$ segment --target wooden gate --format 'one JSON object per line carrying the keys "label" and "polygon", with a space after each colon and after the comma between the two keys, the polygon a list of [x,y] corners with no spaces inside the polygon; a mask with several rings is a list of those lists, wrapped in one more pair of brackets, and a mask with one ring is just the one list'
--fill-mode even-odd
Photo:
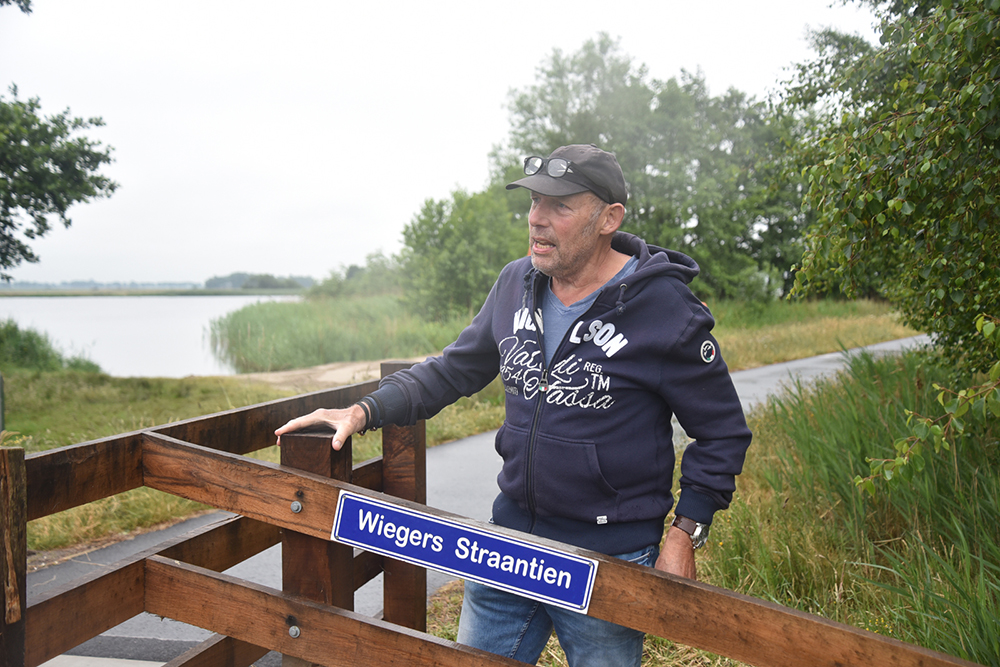
{"label": "wooden gate", "polygon": [[[244,456],[274,443],[273,430],[290,419],[320,407],[349,406],[377,386],[369,382],[262,404],[31,455],[17,449],[0,450],[0,509],[2,513],[2,551],[0,563],[5,605],[0,627],[0,667],[34,667],[145,611],[213,631],[217,635],[169,663],[169,667],[248,666],[271,650],[283,653],[286,665],[521,665],[426,634],[426,573],[421,568],[330,541],[339,492],[347,490],[500,534],[505,530],[425,507],[425,426],[383,429],[383,456],[353,466],[349,443],[338,453],[329,448],[329,434],[304,433],[282,436],[281,466]],[[522,535],[528,541],[597,559],[600,563],[588,614],[752,664],[768,667],[811,667],[857,665],[928,667],[968,665],[972,663],[774,604],[565,545]],[[26,522],[144,485],[232,512],[238,515],[169,541],[29,601],[26,595]],[[282,547],[283,590],[269,589],[219,572],[280,542]],[[384,571],[384,613],[380,619],[353,613],[354,590]],[[383,364],[383,376],[406,365]]]}

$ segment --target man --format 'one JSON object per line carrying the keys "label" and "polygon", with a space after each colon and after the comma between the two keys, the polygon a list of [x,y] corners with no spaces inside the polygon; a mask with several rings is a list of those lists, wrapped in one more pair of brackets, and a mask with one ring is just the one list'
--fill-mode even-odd
{"label": "man", "polygon": [[[624,177],[615,156],[594,146],[575,145],[558,148],[547,158],[526,158],[525,177],[506,187],[530,190],[530,256],[505,266],[476,319],[442,355],[383,379],[378,390],[346,410],[319,410],[278,428],[277,435],[321,422],[337,430],[332,445],[337,450],[349,435],[387,423],[411,424],[484,387],[500,372],[506,391],[506,419],[495,440],[504,461],[492,515],[496,524],[638,562],[684,577],[696,578],[694,550],[703,544],[715,511],[727,508],[751,438],[738,398],[711,332],[715,320],[685,285],[699,273],[695,262],[681,253],[649,246],[637,237],[619,232],[628,196]],[[467,581],[458,639],[462,643],[534,664],[554,627],[571,665],[640,665],[643,637],[640,632]],[[659,552],[665,518],[673,505],[672,484],[674,461],[671,420],[674,413],[693,441],[684,452],[676,517]]]}

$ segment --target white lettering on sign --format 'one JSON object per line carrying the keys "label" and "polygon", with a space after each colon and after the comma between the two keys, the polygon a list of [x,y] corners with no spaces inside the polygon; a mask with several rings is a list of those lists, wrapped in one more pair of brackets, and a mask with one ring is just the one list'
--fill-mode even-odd
{"label": "white lettering on sign", "polygon": [[598,561],[465,524],[445,517],[433,515],[353,492],[340,491],[331,539],[397,559],[431,568],[575,611],[586,613],[596,577]]}

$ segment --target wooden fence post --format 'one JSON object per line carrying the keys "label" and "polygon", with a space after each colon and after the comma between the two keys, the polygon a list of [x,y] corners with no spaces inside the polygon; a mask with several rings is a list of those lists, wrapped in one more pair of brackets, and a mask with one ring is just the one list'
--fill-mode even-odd
{"label": "wooden fence post", "polygon": [[25,658],[26,569],[27,546],[26,541],[27,504],[25,459],[23,448],[0,448],[0,534],[0,576],[2,580],[4,605],[0,619],[0,667],[23,667]]}
{"label": "wooden fence post", "polygon": [[[354,576],[353,547],[287,530],[282,530],[282,571],[283,591],[300,595],[310,600],[354,611]],[[350,483],[352,475],[352,445],[350,437],[338,452],[331,448],[333,430],[288,433],[281,438],[281,464],[341,481]],[[286,511],[306,513],[310,511],[311,499],[301,489]],[[298,667],[309,664],[297,658],[283,656],[283,667]]]}
{"label": "wooden fence post", "polygon": [[[421,421],[413,427],[386,426],[382,433],[383,455],[383,491],[387,494],[426,505],[426,438],[425,423]],[[392,559],[386,558],[384,562],[383,589],[384,620],[422,632],[426,632],[426,614],[427,576],[424,568]],[[383,362],[381,368],[382,377],[412,366],[410,362]]]}

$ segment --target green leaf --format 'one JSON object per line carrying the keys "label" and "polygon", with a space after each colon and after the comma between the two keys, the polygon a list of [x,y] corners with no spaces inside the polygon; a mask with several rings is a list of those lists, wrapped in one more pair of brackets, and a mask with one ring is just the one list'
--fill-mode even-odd
{"label": "green leaf", "polygon": [[1000,388],[995,388],[987,397],[986,401],[989,408],[996,418],[1000,418]]}

